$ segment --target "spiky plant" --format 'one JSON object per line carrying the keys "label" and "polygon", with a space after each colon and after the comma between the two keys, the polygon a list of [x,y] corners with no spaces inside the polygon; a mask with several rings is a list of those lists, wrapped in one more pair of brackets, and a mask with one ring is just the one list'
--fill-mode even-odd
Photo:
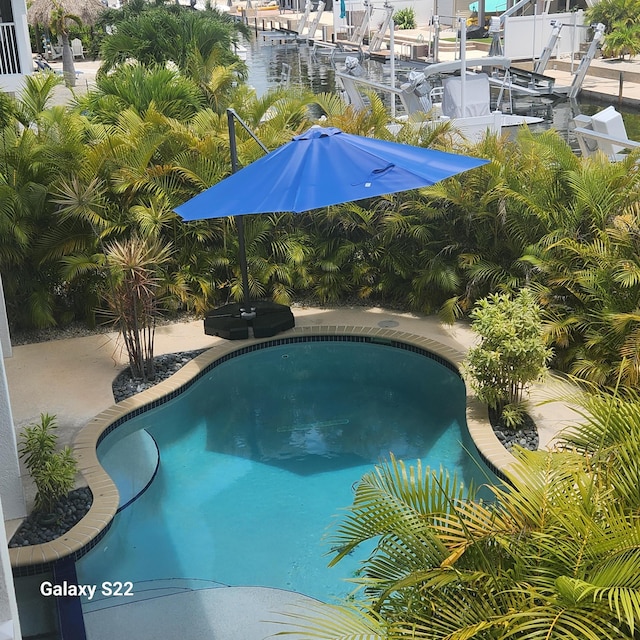
{"label": "spiky plant", "polygon": [[111,242],[106,248],[106,258],[109,269],[110,285],[105,294],[114,322],[119,329],[126,348],[133,377],[146,380],[155,378],[153,358],[156,320],[159,314],[158,307],[158,294],[160,281],[158,271],[162,264],[168,262],[171,252],[171,246],[163,244],[157,240],[144,239],[134,236],[128,240]]}

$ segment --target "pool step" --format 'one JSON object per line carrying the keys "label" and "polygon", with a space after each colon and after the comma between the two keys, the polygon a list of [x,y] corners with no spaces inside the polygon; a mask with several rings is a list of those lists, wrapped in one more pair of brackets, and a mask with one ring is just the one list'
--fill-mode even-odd
{"label": "pool step", "polygon": [[138,429],[123,437],[111,436],[112,440],[104,442],[100,451],[101,464],[115,483],[118,490],[120,499],[118,508],[119,512],[136,500],[150,485],[154,478],[160,463],[160,457],[157,445],[152,435],[144,429]]}

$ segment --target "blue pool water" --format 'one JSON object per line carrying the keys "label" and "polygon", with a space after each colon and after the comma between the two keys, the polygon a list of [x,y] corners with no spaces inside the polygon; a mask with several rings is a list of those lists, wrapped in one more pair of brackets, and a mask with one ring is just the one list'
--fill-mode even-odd
{"label": "blue pool water", "polygon": [[110,530],[97,546],[77,563],[80,583],[100,583],[104,581],[140,581],[183,578],[234,585],[267,586],[292,590],[327,601],[348,594],[352,586],[345,582],[358,568],[362,555],[353,554],[335,568],[327,569],[329,545],[324,537],[335,516],[352,503],[352,486],[379,461],[394,453],[397,459],[456,470],[467,481],[486,482],[486,478],[465,449],[472,450],[465,424],[465,387],[457,375],[433,359],[393,346],[355,342],[306,342],[268,347],[229,360],[212,369],[180,396],[123,424],[103,440],[98,453],[109,472],[125,485],[127,472],[109,452],[127,435],[144,428],[154,437],[160,451],[160,464],[154,480],[142,495],[118,514]]}

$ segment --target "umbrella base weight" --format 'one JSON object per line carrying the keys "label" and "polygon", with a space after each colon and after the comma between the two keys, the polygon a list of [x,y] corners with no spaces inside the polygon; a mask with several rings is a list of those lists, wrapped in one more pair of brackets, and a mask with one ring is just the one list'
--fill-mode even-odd
{"label": "umbrella base weight", "polygon": [[204,320],[204,330],[206,335],[218,336],[225,339],[232,340],[247,339],[249,335],[249,327],[253,327],[253,337],[258,338],[270,337],[294,327],[295,320],[291,310],[288,306],[266,301],[253,302],[250,309],[255,309],[255,317],[242,317],[242,311],[245,306],[237,303],[225,305],[207,313]]}

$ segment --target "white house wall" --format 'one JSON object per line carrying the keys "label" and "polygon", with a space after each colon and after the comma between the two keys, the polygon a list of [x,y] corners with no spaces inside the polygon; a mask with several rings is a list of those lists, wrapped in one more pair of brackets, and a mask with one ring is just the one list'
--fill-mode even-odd
{"label": "white house wall", "polygon": [[[19,623],[17,603],[16,601],[14,584],[8,549],[8,544],[4,526],[0,526],[0,640],[20,640],[22,636]],[[2,506],[2,500],[0,497],[0,522],[4,523],[4,518]],[[4,375],[4,367],[0,358],[0,366]]]}
{"label": "white house wall", "polygon": [[15,433],[4,363],[5,344],[9,343],[7,351],[11,354],[8,326],[2,288],[2,283],[0,278],[0,297],[2,301],[0,308],[0,332],[2,336],[0,351],[0,549],[0,640],[8,639],[17,640],[21,639],[16,600],[8,549],[8,543],[4,524],[5,520],[22,518],[26,515],[26,511],[18,458]]}
{"label": "white house wall", "polygon": [[33,59],[30,42],[27,18],[27,9],[25,0],[11,0],[11,3],[15,28],[17,47],[21,73],[16,74],[4,75],[0,74],[0,90],[6,92],[19,93],[23,87],[24,81],[24,76],[33,73]]}

